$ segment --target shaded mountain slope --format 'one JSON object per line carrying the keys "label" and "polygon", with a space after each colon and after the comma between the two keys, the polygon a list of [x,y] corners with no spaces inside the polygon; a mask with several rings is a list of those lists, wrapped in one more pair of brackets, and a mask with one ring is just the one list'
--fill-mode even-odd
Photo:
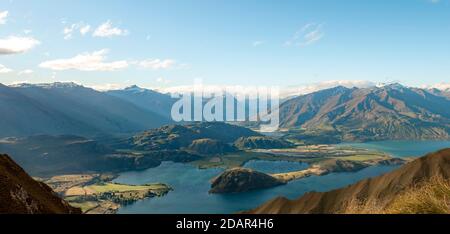
{"label": "shaded mountain slope", "polygon": [[6,155],[0,155],[0,213],[7,214],[82,214],[80,209],[71,207],[68,203],[59,198],[52,190],[52,189],[43,183],[34,180],[20,167]]}
{"label": "shaded mountain slope", "polygon": [[172,99],[170,95],[160,93],[152,90],[141,88],[137,86],[133,86],[120,90],[115,90],[107,91],[106,93],[113,96],[126,100],[131,103],[139,107],[144,109],[158,114],[167,118],[170,118],[172,105],[175,103],[176,99]]}
{"label": "shaded mountain slope", "polygon": [[355,202],[361,206],[366,206],[371,204],[375,204],[382,209],[389,206],[391,202],[404,192],[421,183],[440,177],[446,180],[450,180],[450,149],[444,149],[413,161],[392,172],[373,178],[363,180],[357,183],[344,188],[323,193],[313,192],[308,193],[296,200],[290,200],[281,197],[273,200],[249,212],[250,213],[269,213],[273,214],[282,213],[346,213]]}
{"label": "shaded mountain slope", "polygon": [[37,85],[24,84],[11,87],[0,85],[0,111],[2,115],[0,122],[1,136],[26,136],[38,134],[73,134],[87,136],[102,134],[117,133],[130,133],[139,131],[169,123],[168,119],[157,114],[141,108],[129,102],[116,97],[71,83],[54,83]]}

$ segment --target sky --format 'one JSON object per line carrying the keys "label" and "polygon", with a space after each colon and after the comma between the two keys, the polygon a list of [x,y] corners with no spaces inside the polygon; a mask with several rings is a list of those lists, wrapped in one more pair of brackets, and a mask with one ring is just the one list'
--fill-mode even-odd
{"label": "sky", "polygon": [[143,87],[165,89],[193,84],[195,79],[201,79],[205,84],[254,86],[259,85],[289,87],[306,86],[316,84],[358,84],[399,82],[409,86],[430,86],[441,83],[450,83],[450,0],[291,0],[280,1],[258,0],[99,0],[95,1],[83,0],[1,0],[0,5],[0,83],[6,84],[23,83],[73,82],[99,89],[121,88],[136,84]]}

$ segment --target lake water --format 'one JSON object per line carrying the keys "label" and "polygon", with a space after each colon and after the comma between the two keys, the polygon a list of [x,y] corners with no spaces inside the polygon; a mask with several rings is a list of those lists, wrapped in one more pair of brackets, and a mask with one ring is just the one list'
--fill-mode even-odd
{"label": "lake water", "polygon": [[200,170],[188,164],[184,164],[168,162],[165,162],[159,167],[140,172],[129,172],[121,174],[114,182],[133,184],[141,184],[161,182],[171,185],[174,189],[165,196],[143,200],[121,208],[118,212],[124,214],[130,213],[145,214],[151,213],[156,214],[174,214],[199,213],[222,214],[234,213],[254,208],[277,196],[284,196],[293,199],[309,191],[327,191],[351,184],[367,177],[376,176],[384,173],[396,168],[391,166],[371,167],[355,173],[339,173],[318,177],[311,177],[295,181],[283,186],[268,189],[236,194],[209,194],[210,184],[210,179],[221,173],[222,170],[214,169]]}
{"label": "lake water", "polygon": [[[118,213],[157,214],[187,214],[195,213],[226,214],[233,213],[254,208],[278,196],[284,196],[291,199],[295,199],[309,191],[327,191],[346,186],[366,178],[374,177],[391,171],[398,167],[392,166],[379,166],[367,168],[355,173],[335,173],[323,176],[315,176],[294,181],[279,187],[237,194],[209,194],[210,180],[221,173],[223,169],[210,169],[202,170],[187,164],[164,162],[161,166],[143,171],[122,173],[114,182],[133,184],[141,184],[161,182],[169,184],[175,189],[163,197],[143,200],[121,208]],[[382,151],[398,157],[407,156],[418,156],[443,148],[450,147],[450,142],[434,142],[392,141],[387,142],[379,142],[355,144],[341,144]],[[292,171],[306,168],[307,164],[288,162],[250,161],[245,166],[268,173],[282,172],[283,170]]]}
{"label": "lake water", "polygon": [[410,156],[415,157],[419,157],[424,155],[428,153],[434,152],[438,150],[446,148],[450,148],[450,141],[377,141],[379,142],[356,143],[343,143],[338,145],[345,146],[349,146],[361,148],[366,149],[375,150],[387,153],[395,157],[408,157]]}

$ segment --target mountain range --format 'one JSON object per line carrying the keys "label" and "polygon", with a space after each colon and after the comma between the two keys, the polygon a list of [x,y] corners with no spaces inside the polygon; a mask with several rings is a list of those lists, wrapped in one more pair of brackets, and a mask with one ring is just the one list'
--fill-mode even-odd
{"label": "mountain range", "polygon": [[120,133],[132,133],[160,126],[171,122],[168,118],[150,110],[150,108],[144,108],[122,98],[117,97],[72,83],[54,83],[37,85],[25,84],[10,86],[0,85],[0,112],[3,116],[0,120],[0,137],[13,136],[26,136],[40,134],[72,134],[86,136]]}
{"label": "mountain range", "polygon": [[450,139],[450,100],[447,92],[406,87],[399,84],[392,84],[383,87],[363,88],[351,88],[339,87],[323,90],[291,99],[280,105],[280,118],[281,128],[290,129],[302,129],[305,136],[311,131],[318,135],[335,135],[338,141],[355,141],[409,139]]}
{"label": "mountain range", "polygon": [[[380,87],[362,88],[353,88],[337,87],[287,99],[280,106],[280,128],[289,130],[289,135],[302,140],[325,143],[331,143],[345,141],[359,141],[399,139],[450,139],[450,90],[409,88],[396,83]],[[72,83],[55,83],[51,84],[24,84],[8,86],[0,85],[0,112],[3,116],[0,120],[1,137],[17,136],[15,137],[43,134],[52,135],[69,134],[89,137],[101,135],[122,134],[132,135],[136,133],[171,123],[170,108],[175,101],[170,95],[134,86],[119,90],[101,92]]]}

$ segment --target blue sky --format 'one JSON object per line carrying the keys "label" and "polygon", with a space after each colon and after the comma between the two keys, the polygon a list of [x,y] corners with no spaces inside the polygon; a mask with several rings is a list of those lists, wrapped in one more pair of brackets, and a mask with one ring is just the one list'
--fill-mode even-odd
{"label": "blue sky", "polygon": [[384,82],[397,81],[410,86],[428,85],[450,81],[450,0],[315,0],[279,1],[257,0],[166,0],[162,1],[144,0],[129,1],[121,0],[76,1],[60,0],[1,0],[0,5],[0,83],[72,81],[99,88],[128,86],[134,84],[146,87],[166,87],[192,84],[194,79],[201,78],[206,84],[295,86],[334,80]]}

